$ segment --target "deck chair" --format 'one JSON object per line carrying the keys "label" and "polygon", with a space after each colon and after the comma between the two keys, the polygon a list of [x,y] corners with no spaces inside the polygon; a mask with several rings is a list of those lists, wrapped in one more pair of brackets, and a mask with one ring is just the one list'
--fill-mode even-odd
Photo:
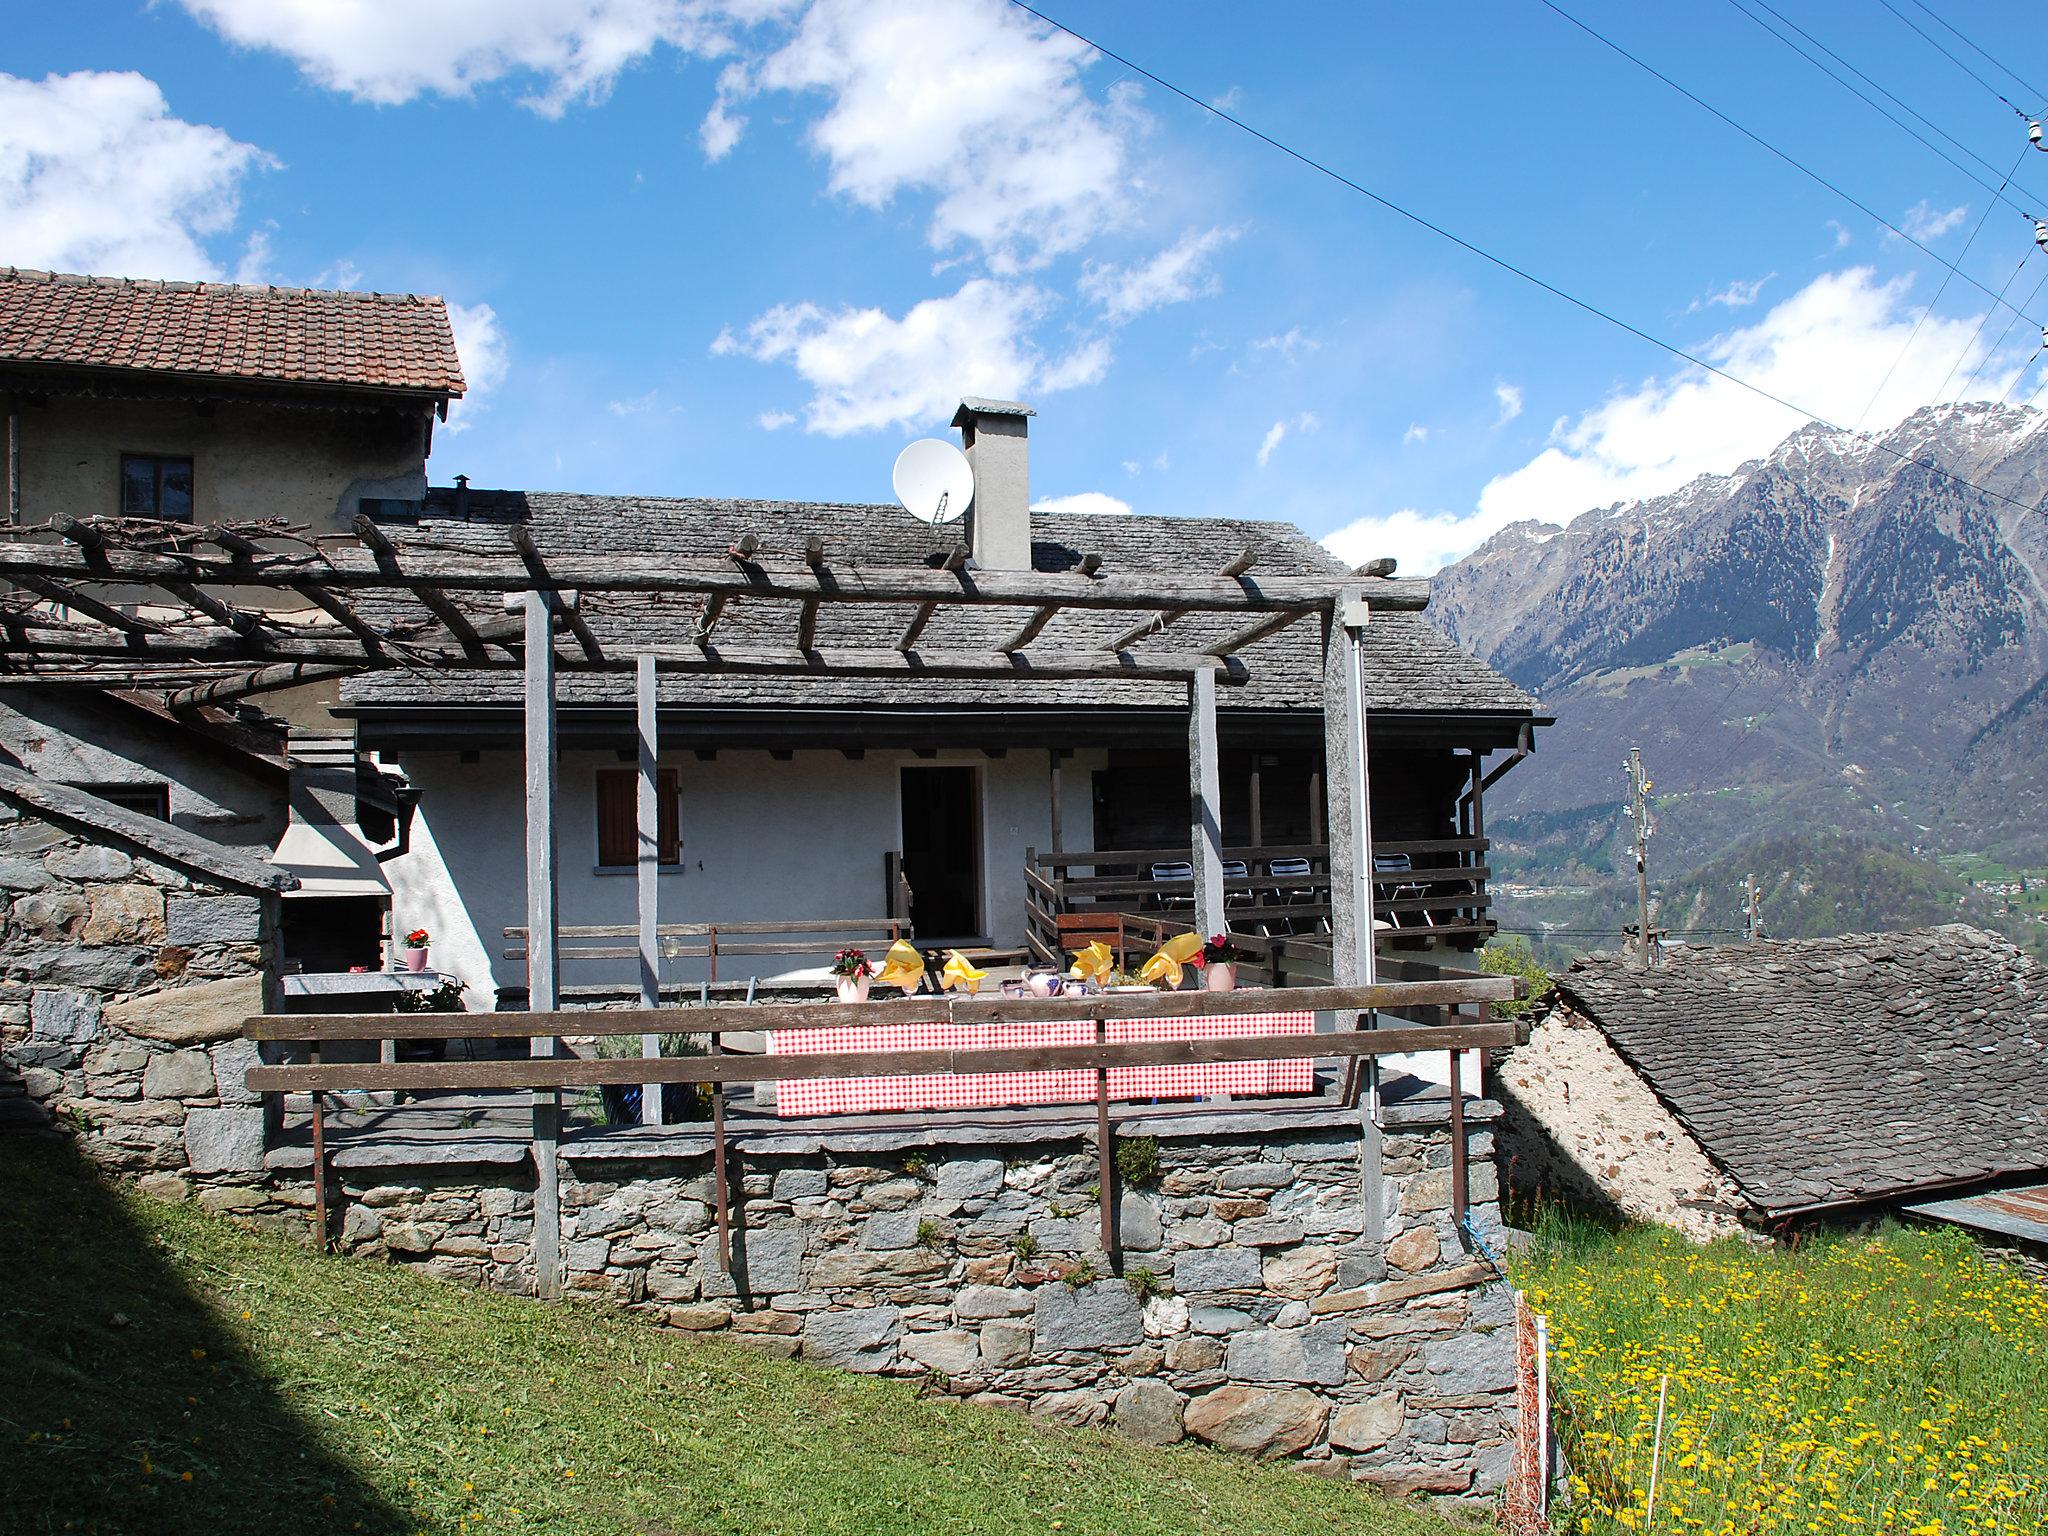
{"label": "deck chair", "polygon": [[1156,892],[1152,895],[1162,910],[1191,910],[1196,903],[1192,889],[1194,874],[1191,862],[1173,862],[1153,863],[1150,867],[1150,879],[1154,882],[1188,882],[1189,890]]}
{"label": "deck chair", "polygon": [[[1242,860],[1224,860],[1221,864],[1221,871],[1225,880],[1249,878],[1249,867],[1247,862]],[[1251,907],[1255,901],[1255,892],[1248,890],[1225,890],[1225,907]]]}
{"label": "deck chair", "polygon": [[[1413,873],[1412,857],[1406,853],[1376,854],[1372,855],[1375,875]],[[1431,918],[1427,911],[1405,913],[1390,913],[1387,926],[1395,928],[1431,925]],[[1426,887],[1420,883],[1411,882],[1391,885],[1388,897],[1392,900],[1419,899],[1427,894]]]}
{"label": "deck chair", "polygon": [[[1277,880],[1300,879],[1306,882],[1312,878],[1311,861],[1305,857],[1285,857],[1268,860],[1267,875]],[[1289,906],[1314,904],[1317,894],[1311,885],[1298,887],[1281,887],[1273,895],[1278,903]],[[1299,923],[1290,919],[1284,924],[1288,932],[1301,932]]]}

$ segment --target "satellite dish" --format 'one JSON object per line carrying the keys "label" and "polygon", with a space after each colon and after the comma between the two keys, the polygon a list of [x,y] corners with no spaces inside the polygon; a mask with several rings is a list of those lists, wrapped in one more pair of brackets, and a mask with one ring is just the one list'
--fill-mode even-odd
{"label": "satellite dish", "polygon": [[893,488],[900,502],[912,515],[931,525],[963,516],[974,496],[974,482],[971,464],[961,450],[943,439],[923,439],[910,443],[897,458],[892,475]]}

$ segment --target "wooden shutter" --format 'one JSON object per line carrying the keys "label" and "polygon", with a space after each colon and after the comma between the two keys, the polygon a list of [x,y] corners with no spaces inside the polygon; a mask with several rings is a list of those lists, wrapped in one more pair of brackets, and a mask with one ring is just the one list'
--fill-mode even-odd
{"label": "wooden shutter", "polygon": [[[637,805],[638,769],[599,769],[596,775],[598,862],[601,867],[632,867],[638,860]],[[680,768],[666,767],[659,769],[657,784],[658,816],[658,860],[663,865],[676,865],[680,858],[679,802],[680,792]]]}

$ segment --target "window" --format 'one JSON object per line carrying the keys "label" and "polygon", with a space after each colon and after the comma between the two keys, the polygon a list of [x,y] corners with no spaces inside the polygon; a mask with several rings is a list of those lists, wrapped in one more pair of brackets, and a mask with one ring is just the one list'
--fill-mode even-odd
{"label": "window", "polygon": [[[598,863],[600,867],[633,867],[638,861],[637,803],[638,770],[634,768],[598,769],[596,776]],[[680,769],[665,767],[658,770],[657,787],[658,858],[661,865],[676,865],[680,859],[679,813]]]}
{"label": "window", "polygon": [[169,821],[168,786],[162,783],[132,783],[75,783],[71,786],[117,806],[159,820]]}
{"label": "window", "polygon": [[393,497],[359,497],[358,509],[364,515],[379,523],[418,523],[420,515],[421,502]]}
{"label": "window", "polygon": [[170,521],[192,521],[194,493],[193,460],[188,457],[168,457],[155,455],[125,454],[121,458],[121,474],[119,512],[125,516],[154,517]]}

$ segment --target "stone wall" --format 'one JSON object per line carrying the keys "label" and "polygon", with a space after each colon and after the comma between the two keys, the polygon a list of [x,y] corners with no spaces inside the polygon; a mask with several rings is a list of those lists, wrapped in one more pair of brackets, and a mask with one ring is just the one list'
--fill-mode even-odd
{"label": "stone wall", "polygon": [[237,889],[75,830],[15,812],[0,813],[0,1128],[62,1123],[98,1163],[129,1174],[187,1176],[231,1186],[260,1178],[265,1150],[265,1109],[241,1084],[255,1047],[237,1038],[243,1019],[263,1010],[265,969],[274,943],[274,897]]}
{"label": "stone wall", "polygon": [[[755,1132],[739,1137],[734,1275],[719,1268],[708,1147],[702,1134],[664,1137],[693,1151],[625,1158],[599,1134],[563,1146],[566,1293],[641,1309],[672,1328],[734,1334],[769,1350],[862,1371],[926,1378],[942,1390],[1078,1425],[1104,1424],[1153,1443],[1193,1439],[1403,1491],[1488,1500],[1511,1466],[1513,1407],[1512,1297],[1451,1220],[1448,1134],[1441,1100],[1388,1110],[1379,1182],[1362,1178],[1365,1141],[1356,1114],[1214,1116],[1179,1137],[1157,1118],[1158,1175],[1120,1195],[1121,1275],[1099,1249],[1095,1156],[1075,1136],[945,1145],[940,1127],[890,1136]],[[337,1155],[341,1247],[468,1282],[531,1293],[532,1192],[527,1166],[423,1168],[396,1149],[360,1148]],[[1499,1237],[1490,1105],[1477,1105],[1468,1134],[1473,1224]],[[257,1215],[299,1221],[297,1199]]]}
{"label": "stone wall", "polygon": [[1698,1242],[1742,1233],[1746,1199],[1596,1027],[1573,1010],[1559,1003],[1534,1029],[1528,1042],[1502,1057],[1497,1069],[1506,1109],[1501,1148],[1515,1186],[1672,1227]]}

